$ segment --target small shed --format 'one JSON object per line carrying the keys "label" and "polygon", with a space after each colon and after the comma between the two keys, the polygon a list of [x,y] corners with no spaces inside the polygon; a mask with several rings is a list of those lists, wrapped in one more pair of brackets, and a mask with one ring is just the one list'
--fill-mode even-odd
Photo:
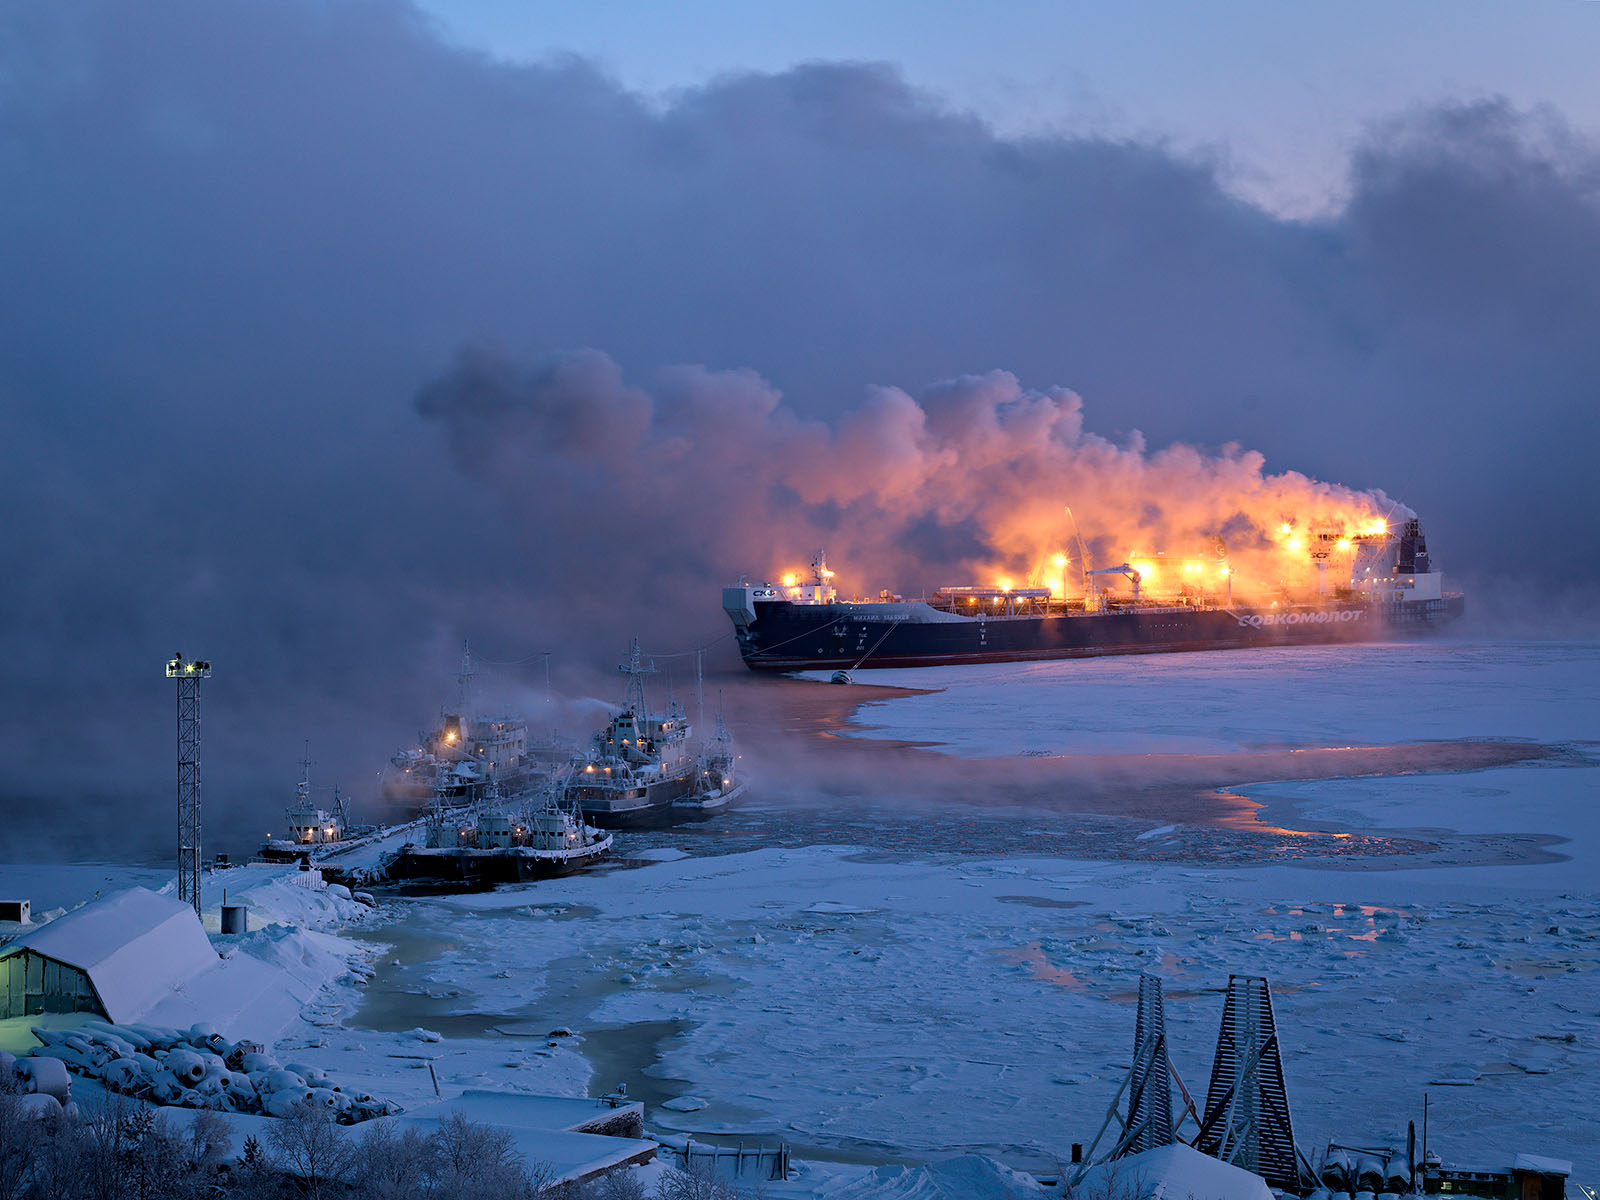
{"label": "small shed", "polygon": [[0,1019],[50,1013],[90,1012],[114,1022],[135,1022],[176,988],[219,962],[193,908],[175,898],[136,887],[97,899],[0,947]]}

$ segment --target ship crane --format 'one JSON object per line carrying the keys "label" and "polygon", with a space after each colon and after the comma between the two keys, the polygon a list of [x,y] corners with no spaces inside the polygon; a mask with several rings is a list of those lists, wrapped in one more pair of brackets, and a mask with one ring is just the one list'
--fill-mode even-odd
{"label": "ship crane", "polygon": [[1140,592],[1142,577],[1140,572],[1126,562],[1115,566],[1085,571],[1085,575],[1091,577],[1101,575],[1120,574],[1126,577],[1131,581],[1134,601],[1140,599]]}

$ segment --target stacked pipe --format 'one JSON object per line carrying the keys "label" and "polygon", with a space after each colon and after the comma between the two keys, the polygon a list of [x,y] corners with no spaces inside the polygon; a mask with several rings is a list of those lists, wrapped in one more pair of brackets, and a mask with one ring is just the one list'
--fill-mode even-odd
{"label": "stacked pipe", "polygon": [[1347,1148],[1330,1146],[1320,1171],[1320,1185],[1307,1200],[1396,1200],[1400,1197],[1413,1194],[1409,1172],[1400,1153],[1353,1151]]}
{"label": "stacked pipe", "polygon": [[52,1059],[17,1059],[8,1052],[0,1051],[0,1090],[20,1092],[25,1110],[40,1117],[70,1106],[70,1077],[63,1063]]}
{"label": "stacked pipe", "polygon": [[[92,1020],[64,1032],[34,1028],[33,1033],[43,1044],[17,1063],[18,1075],[28,1063],[57,1063],[64,1068],[98,1080],[106,1089],[163,1105],[288,1117],[304,1102],[330,1109],[340,1123],[351,1124],[398,1111],[394,1105],[363,1092],[349,1091],[333,1081],[323,1069],[298,1063],[282,1064],[257,1042],[224,1039],[209,1024],[196,1024],[187,1031],[144,1025],[112,1025]],[[52,1071],[47,1067],[32,1067],[32,1071]]]}

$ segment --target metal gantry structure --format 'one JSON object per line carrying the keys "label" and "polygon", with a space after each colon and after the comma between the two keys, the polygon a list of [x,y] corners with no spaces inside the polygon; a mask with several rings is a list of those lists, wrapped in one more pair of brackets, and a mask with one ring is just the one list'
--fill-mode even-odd
{"label": "metal gantry structure", "polygon": [[201,682],[211,674],[210,662],[187,659],[179,651],[166,665],[166,675],[177,682],[178,798],[178,899],[191,905],[199,917],[202,907],[201,882]]}
{"label": "metal gantry structure", "polygon": [[1159,977],[1147,973],[1140,976],[1135,1038],[1135,1051],[1132,1064],[1128,1103],[1128,1121],[1118,1145],[1118,1152],[1132,1154],[1172,1144],[1175,1140],[1172,1112],[1171,1081],[1172,1069],[1168,1052],[1162,983]]}
{"label": "metal gantry structure", "polygon": [[1203,1118],[1195,1145],[1198,1150],[1262,1176],[1271,1188],[1291,1190],[1297,1187],[1302,1175],[1300,1157],[1295,1144],[1269,987],[1266,978],[1231,974]]}
{"label": "metal gantry structure", "polygon": [[[1182,1078],[1173,1065],[1168,1052],[1163,988],[1160,978],[1148,973],[1140,975],[1133,1058],[1088,1150],[1067,1181],[1075,1187],[1095,1165],[1183,1141],[1180,1131],[1186,1121],[1198,1125],[1196,1106]],[[1097,1151],[1113,1125],[1118,1126],[1111,1149],[1097,1156]],[[1172,1087],[1176,1086],[1182,1105],[1174,1115]],[[1126,1094],[1126,1115],[1120,1110]]]}

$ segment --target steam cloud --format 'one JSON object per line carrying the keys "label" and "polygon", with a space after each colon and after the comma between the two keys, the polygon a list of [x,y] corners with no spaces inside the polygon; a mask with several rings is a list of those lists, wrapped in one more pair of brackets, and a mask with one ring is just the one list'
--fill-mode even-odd
{"label": "steam cloud", "polygon": [[[727,570],[765,571],[821,542],[860,586],[937,586],[980,566],[1027,570],[1031,536],[1059,536],[1058,505],[1070,501],[1085,535],[1149,552],[1210,527],[1187,508],[1192,494],[1254,496],[1250,520],[1311,488],[1284,469],[1395,495],[1422,513],[1444,568],[1470,587],[1537,567],[1540,609],[1567,584],[1589,609],[1600,572],[1592,456],[1600,437],[1600,161],[1581,130],[1492,100],[1403,114],[1356,150],[1349,205],[1325,222],[1285,222],[1230,198],[1212,165],[1145,144],[1066,136],[1009,141],[908,85],[889,65],[829,64],[719,80],[654,108],[581,61],[510,65],[447,46],[400,0],[76,0],[0,6],[0,403],[6,437],[0,484],[0,653],[8,702],[0,736],[10,815],[169,841],[173,711],[160,666],[175,648],[213,660],[206,719],[208,823],[260,834],[289,793],[306,736],[320,777],[363,797],[379,764],[446,699],[463,635],[491,659],[550,649],[584,664],[636,633],[672,648],[721,634],[715,588]],[[993,367],[1086,396],[1091,437],[1067,393],[1027,393]],[[1135,428],[1157,446],[1239,443],[1262,452],[1140,451]],[[440,378],[462,344],[494,348]],[[1151,472],[1185,481],[1156,496]]]}
{"label": "steam cloud", "polygon": [[[508,503],[506,521],[538,531],[534,551],[543,562],[560,562],[580,595],[629,593],[629,604],[666,618],[663,632],[699,628],[713,582],[741,573],[776,579],[778,567],[805,563],[811,548],[827,542],[847,593],[931,589],[945,583],[994,582],[996,575],[1061,588],[1055,553],[1081,553],[1063,510],[1067,501],[1099,565],[1155,554],[1210,557],[1214,542],[1225,545],[1233,570],[1262,588],[1275,585],[1296,556],[1284,553],[1280,527],[1353,533],[1378,520],[1412,515],[1378,491],[1360,493],[1293,473],[1266,474],[1262,454],[1230,445],[1213,454],[1181,443],[1150,454],[1137,434],[1121,446],[1085,430],[1082,399],[1069,390],[1028,391],[1007,371],[960,377],[932,387],[918,400],[899,388],[873,387],[862,404],[831,422],[804,419],[782,403],[776,390],[751,372],[679,367],[664,370],[652,392],[627,385],[617,364],[596,351],[570,355],[548,366],[520,368],[483,352],[466,352],[453,371],[420,393],[418,411],[444,424],[461,471],[494,485]],[[587,545],[610,553],[562,554],[563,548]]]}

